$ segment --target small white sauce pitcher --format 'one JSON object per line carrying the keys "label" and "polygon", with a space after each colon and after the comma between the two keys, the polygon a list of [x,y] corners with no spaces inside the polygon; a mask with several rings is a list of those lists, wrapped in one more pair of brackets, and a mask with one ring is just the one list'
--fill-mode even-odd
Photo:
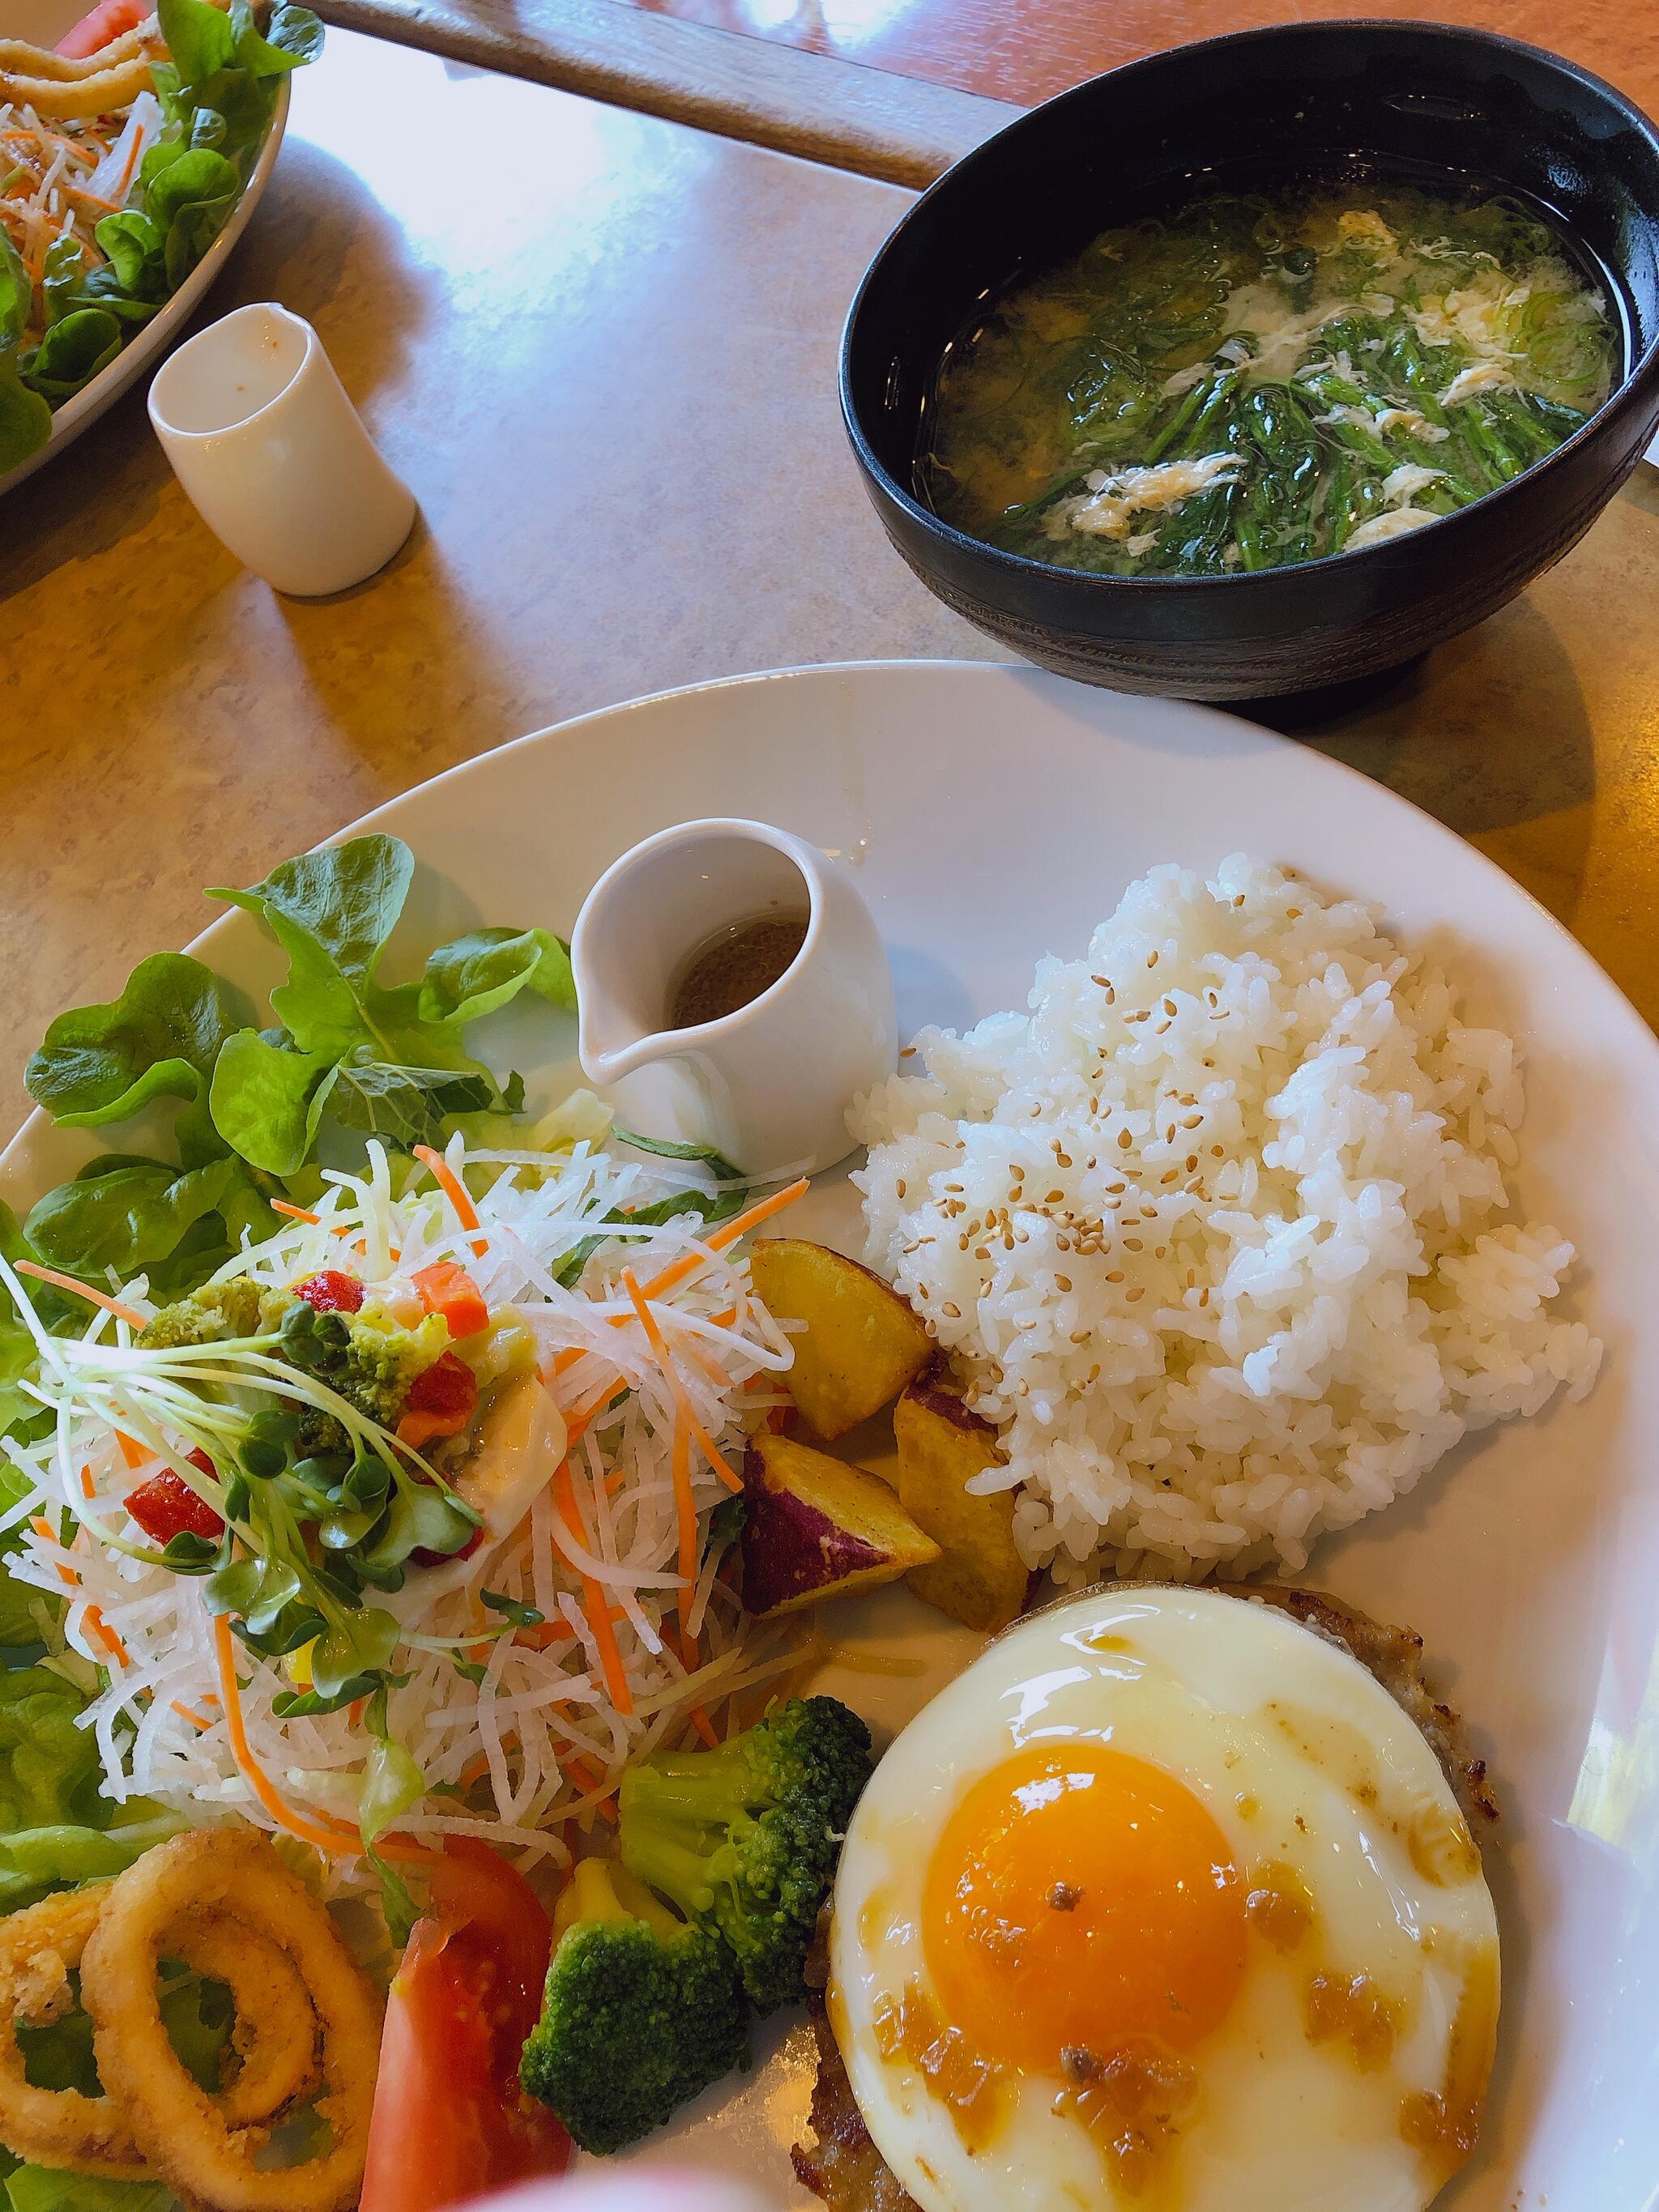
{"label": "small white sauce pitcher", "polygon": [[[802,839],[759,822],[727,818],[687,823],[645,840],[613,863],[588,895],[572,935],[571,953],[580,1008],[579,1055],[590,1082],[606,1088],[648,1066],[669,1073],[647,1133],[711,1145],[756,1181],[819,1170],[840,1161],[854,1146],[845,1118],[854,1095],[891,1075],[896,1059],[896,1020],[891,972],[873,920],[847,869]],[[762,994],[726,1016],[690,1028],[670,1028],[670,996],[690,959],[724,928],[770,914],[807,913],[806,938],[787,970]]]}

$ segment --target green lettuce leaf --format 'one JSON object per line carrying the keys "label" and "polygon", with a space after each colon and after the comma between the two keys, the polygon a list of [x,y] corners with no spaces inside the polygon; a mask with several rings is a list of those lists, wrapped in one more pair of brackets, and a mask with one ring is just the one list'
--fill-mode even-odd
{"label": "green lettuce leaf", "polygon": [[222,152],[204,145],[166,143],[151,149],[143,165],[144,208],[163,236],[163,259],[168,287],[175,292],[201,259],[227,221],[240,193],[243,179],[239,167]]}
{"label": "green lettuce leaf", "polygon": [[117,284],[128,294],[152,298],[165,295],[164,238],[151,216],[135,210],[125,210],[100,218],[94,229],[97,244],[108,258]]}
{"label": "green lettuce leaf", "polygon": [[[175,1812],[161,1812],[148,1819],[124,1821],[120,1826],[105,1830],[85,1826],[64,1824],[21,1831],[0,1837],[0,1914],[20,1909],[57,1888],[114,1875],[125,1870],[151,1845],[180,1832],[188,1824]],[[125,1815],[136,1809],[131,1805],[118,1808]]]}
{"label": "green lettuce leaf", "polygon": [[0,349],[0,475],[7,474],[44,447],[51,439],[51,407],[46,398],[22,383],[15,353]]}
{"label": "green lettuce leaf", "polygon": [[[75,297],[76,306],[100,308],[123,323],[137,326],[152,319],[165,302],[166,290],[164,270],[155,283],[154,296],[133,297],[124,289],[112,266],[101,265],[85,273]],[[149,281],[146,278],[146,295],[150,291]]]}
{"label": "green lettuce leaf", "polygon": [[216,1130],[235,1151],[256,1167],[279,1176],[294,1174],[311,1153],[322,1114],[336,1079],[337,1064],[328,1054],[282,1049],[259,1033],[246,1029],[226,1041],[213,1072],[209,1105]]}
{"label": "green lettuce leaf", "polygon": [[362,1048],[337,1063],[337,1081],[328,1098],[328,1111],[341,1125],[378,1136],[405,1152],[417,1143],[441,1141],[447,1116],[483,1110],[498,1103],[499,1095],[493,1079],[484,1072],[473,1073],[376,1060]]}
{"label": "green lettuce leaf", "polygon": [[[38,1653],[62,1610],[60,1603],[38,1588],[15,1579],[6,1568],[6,1557],[18,1549],[23,1538],[21,1525],[15,1524],[0,1533],[0,1668],[21,1664],[18,1655]],[[33,1372],[35,1358],[32,1340],[21,1325],[8,1318],[0,1321],[0,1367],[10,1378],[0,1389],[0,1434],[24,1428],[40,1418],[42,1410],[15,1387],[24,1376]],[[32,1486],[11,1460],[0,1455],[0,1515],[19,1504]]]}
{"label": "green lettuce leaf", "polygon": [[404,904],[413,869],[412,856],[403,842],[378,833],[286,861],[248,890],[220,888],[209,893],[252,912],[263,921],[290,960],[290,977],[270,994],[272,1009],[302,1050],[338,1056],[365,1040],[385,1043],[370,1015],[384,998],[374,982],[376,968]]}
{"label": "green lettuce leaf", "polygon": [[[20,1386],[33,1375],[37,1356],[33,1339],[26,1327],[7,1309],[0,1308],[0,1435],[10,1434],[38,1419],[43,1410],[23,1393]],[[0,1510],[21,1493],[8,1489],[14,1480],[21,1480],[8,1462],[0,1461]],[[14,1641],[0,1625],[0,1644]],[[3,1620],[3,1595],[0,1593],[0,1620]],[[0,1551],[4,1549],[4,1540],[0,1538]]]}
{"label": "green lettuce leaf", "polygon": [[26,264],[7,233],[0,233],[0,349],[13,346],[21,337],[28,322],[32,301],[32,284]]}
{"label": "green lettuce leaf", "polygon": [[237,40],[229,16],[204,0],[157,0],[161,32],[183,86],[191,87],[230,64],[234,58]]}
{"label": "green lettuce leaf", "polygon": [[248,1024],[252,1011],[242,994],[190,956],[164,952],[140,962],[115,1003],[84,1006],[57,1017],[26,1067],[24,1082],[32,1097],[58,1123],[76,1127],[103,1126],[126,1119],[159,1095],[198,1100],[226,1038]]}
{"label": "green lettuce leaf", "polygon": [[313,10],[291,0],[281,0],[273,10],[268,33],[269,45],[295,58],[301,64],[310,64],[320,56],[325,34],[322,21]]}
{"label": "green lettuce leaf", "polygon": [[119,320],[100,307],[74,309],[52,323],[44,337],[27,359],[23,372],[27,386],[56,406],[78,392],[113,360],[124,340]]}
{"label": "green lettuce leaf", "polygon": [[114,1807],[99,1796],[100,1758],[93,1732],[76,1725],[85,1703],[79,1691],[60,1675],[41,1666],[0,1673],[0,1832],[60,1826],[103,1827]]}
{"label": "green lettuce leaf", "polygon": [[[317,18],[304,9],[277,9],[273,15],[270,39],[261,35],[250,0],[233,0],[228,17],[234,40],[234,53],[235,65],[257,77],[279,77],[309,61],[320,48],[322,28]],[[309,16],[309,25],[296,19]]]}
{"label": "green lettuce leaf", "polygon": [[574,1012],[577,1001],[567,945],[546,930],[491,928],[473,932],[435,950],[428,958],[418,1003],[421,1018],[426,1021],[469,1023],[505,1005],[523,988],[530,988],[562,1010]]}
{"label": "green lettuce leaf", "polygon": [[110,1268],[123,1279],[171,1257],[191,1226],[217,1212],[236,1177],[235,1164],[227,1157],[195,1169],[179,1170],[155,1162],[118,1164],[111,1170],[94,1160],[79,1178],[51,1190],[32,1210],[25,1224],[25,1236],[49,1266],[92,1279],[102,1279]]}
{"label": "green lettuce leaf", "polygon": [[42,275],[42,289],[46,302],[48,322],[56,323],[70,312],[84,264],[81,246],[73,233],[65,233],[55,240],[46,253]]}

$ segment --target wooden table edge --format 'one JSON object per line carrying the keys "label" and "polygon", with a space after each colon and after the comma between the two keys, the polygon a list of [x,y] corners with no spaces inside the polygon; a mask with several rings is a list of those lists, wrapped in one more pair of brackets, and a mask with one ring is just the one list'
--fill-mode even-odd
{"label": "wooden table edge", "polygon": [[752,143],[914,190],[924,187],[958,158],[1025,111],[1010,104],[756,39],[647,12],[617,0],[558,0],[556,21],[546,15],[532,27],[516,19],[512,0],[319,0],[318,12],[332,23]]}

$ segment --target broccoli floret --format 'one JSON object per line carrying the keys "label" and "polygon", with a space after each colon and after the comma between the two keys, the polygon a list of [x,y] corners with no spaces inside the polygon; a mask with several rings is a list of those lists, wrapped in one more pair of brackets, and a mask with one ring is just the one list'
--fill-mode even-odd
{"label": "broccoli floret", "polygon": [[716,1934],[678,1920],[620,1868],[592,1858],[580,1863],[554,1917],[558,1939],[548,1971],[541,2018],[524,2049],[520,2075],[525,2090],[553,2108],[579,2147],[599,2154],[615,2152],[640,2139],[722,2075],[748,2063],[747,2011],[730,1954]]}
{"label": "broccoli floret", "polygon": [[204,1285],[183,1299],[161,1309],[137,1335],[137,1345],[144,1349],[175,1349],[251,1337],[276,1329],[294,1302],[291,1293],[262,1287],[255,1279],[244,1276]]}
{"label": "broccoli floret", "polygon": [[757,2011],[764,2014],[804,1994],[804,1963],[833,1875],[848,1820],[871,1771],[870,1737],[864,1723],[835,1698],[793,1700],[717,1750],[648,1756],[627,1770],[619,1790],[620,1844],[624,1865],[692,1920],[721,1935],[736,1957],[745,1991]]}
{"label": "broccoli floret", "polygon": [[448,1326],[441,1316],[428,1315],[412,1330],[401,1327],[381,1309],[371,1304],[355,1314],[314,1310],[301,1299],[289,1309],[282,1329],[281,1353],[295,1366],[318,1377],[368,1419],[387,1429],[396,1429],[415,1380],[449,1347]]}

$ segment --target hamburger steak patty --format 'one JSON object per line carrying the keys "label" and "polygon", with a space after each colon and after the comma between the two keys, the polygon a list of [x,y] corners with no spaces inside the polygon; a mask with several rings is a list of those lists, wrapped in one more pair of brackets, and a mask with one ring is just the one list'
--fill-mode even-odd
{"label": "hamburger steak patty", "polygon": [[[1286,1611],[1309,1629],[1348,1651],[1369,1672],[1420,1730],[1437,1758],[1476,1840],[1499,1818],[1485,1760],[1473,1754],[1461,1716],[1432,1697],[1422,1673],[1423,1640],[1415,1632],[1381,1623],[1320,1593],[1272,1584],[1250,1586],[1230,1593]],[[854,2097],[845,2064],[832,2033],[822,1990],[828,1977],[827,1916],[808,1966],[809,2015],[817,2049],[817,2070],[809,2117],[814,2145],[796,2144],[791,2156],[799,2179],[834,2212],[921,2212],[877,2150]]]}

